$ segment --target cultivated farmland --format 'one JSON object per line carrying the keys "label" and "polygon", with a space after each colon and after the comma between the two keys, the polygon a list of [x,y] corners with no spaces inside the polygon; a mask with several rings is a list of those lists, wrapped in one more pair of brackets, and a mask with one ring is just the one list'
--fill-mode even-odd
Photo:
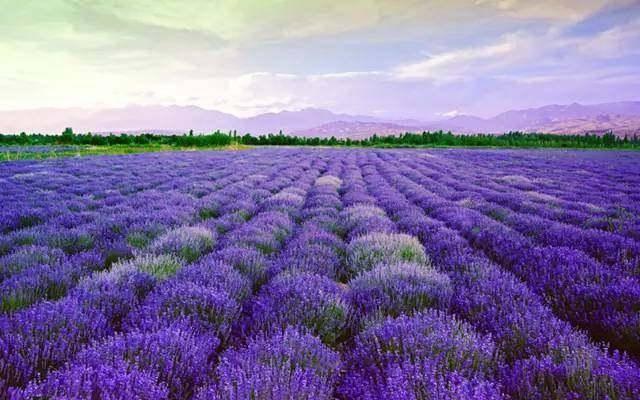
{"label": "cultivated farmland", "polygon": [[105,399],[640,399],[640,152],[485,150],[402,150],[267,148],[232,152],[175,152],[0,163],[0,398]]}

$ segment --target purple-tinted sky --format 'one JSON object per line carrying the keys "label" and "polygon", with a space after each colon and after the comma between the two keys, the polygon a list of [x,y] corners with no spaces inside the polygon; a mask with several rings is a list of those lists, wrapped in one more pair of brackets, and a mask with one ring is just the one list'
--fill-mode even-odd
{"label": "purple-tinted sky", "polygon": [[593,103],[640,99],[640,1],[594,0],[478,0],[472,1],[386,0],[319,1],[279,0],[218,1],[124,0],[97,1],[77,0],[0,0],[3,6],[0,15],[0,110],[49,107],[110,107],[134,104],[191,104],[245,116],[271,111],[317,107],[345,113],[428,119],[460,113],[488,116],[507,109],[573,102]]}

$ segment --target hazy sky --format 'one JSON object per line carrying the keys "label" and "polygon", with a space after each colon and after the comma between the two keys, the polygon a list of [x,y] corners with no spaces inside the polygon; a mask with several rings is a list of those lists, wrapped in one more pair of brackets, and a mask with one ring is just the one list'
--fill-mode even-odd
{"label": "hazy sky", "polygon": [[192,104],[245,116],[270,111],[318,106],[339,112],[430,119],[462,112],[486,116],[508,109],[576,101],[587,103],[640,99],[640,1],[572,0],[563,1],[543,0],[334,0],[246,0],[0,0],[0,109],[51,107],[107,107],[134,104]]}

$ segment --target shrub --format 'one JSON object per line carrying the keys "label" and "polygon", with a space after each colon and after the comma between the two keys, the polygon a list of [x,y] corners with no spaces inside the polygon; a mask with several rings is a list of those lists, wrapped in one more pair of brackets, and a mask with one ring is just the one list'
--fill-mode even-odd
{"label": "shrub", "polygon": [[329,175],[325,175],[316,179],[315,184],[316,185],[327,185],[337,189],[342,185],[342,180],[339,178],[335,176]]}
{"label": "shrub", "polygon": [[266,280],[269,267],[269,262],[265,256],[259,251],[253,248],[241,246],[230,246],[215,253],[215,255],[225,262],[229,264],[252,282],[253,287],[256,288],[263,284]]}
{"label": "shrub", "polygon": [[282,252],[274,267],[276,272],[285,271],[292,273],[300,273],[304,272],[327,276],[335,280],[342,272],[342,257],[337,253],[335,249],[325,245],[319,244],[294,243],[286,247],[288,248]]}
{"label": "shrub", "polygon": [[469,379],[454,371],[443,373],[439,371],[440,366],[431,360],[420,360],[416,362],[407,360],[400,362],[393,362],[369,376],[355,371],[346,377],[339,389],[341,397],[350,399],[389,400],[421,400],[425,399],[444,400],[498,400],[506,398],[501,392],[499,384],[492,381],[478,378]]}
{"label": "shrub", "polygon": [[187,327],[176,326],[149,333],[139,332],[133,332],[112,337],[105,342],[97,345],[79,355],[79,359],[97,359],[106,364],[119,365],[123,360],[141,371],[148,371],[158,376],[158,381],[169,387],[169,398],[182,399],[190,398],[195,387],[200,386],[207,380],[211,365],[211,358],[220,343],[218,339],[205,335],[199,335]]}
{"label": "shrub", "polygon": [[152,290],[156,283],[156,279],[148,273],[138,270],[134,263],[126,263],[114,266],[111,270],[94,274],[81,280],[70,296],[76,297],[84,307],[101,311],[115,330],[120,329],[123,318],[133,309],[139,306],[144,297]]}
{"label": "shrub", "polygon": [[246,224],[226,236],[225,245],[232,246],[247,246],[256,248],[265,254],[271,254],[280,248],[284,240],[291,232],[293,228],[293,223],[291,219],[287,214],[280,212],[264,212],[259,214]]}
{"label": "shrub", "polygon": [[316,225],[317,227],[326,231],[334,233],[338,235],[344,235],[345,232],[339,217],[339,212],[334,208],[322,206],[313,208],[305,207],[301,213],[301,218],[309,223]]}
{"label": "shrub", "polygon": [[152,239],[144,232],[139,232],[138,231],[129,233],[126,237],[126,242],[131,246],[138,249],[142,249],[149,245]]}
{"label": "shrub", "polygon": [[188,262],[194,261],[212,249],[215,242],[215,235],[210,231],[201,227],[181,227],[169,231],[155,240],[150,246],[150,251],[156,254],[170,254],[181,257]]}
{"label": "shrub", "polygon": [[43,300],[56,300],[61,298],[66,295],[70,287],[73,285],[74,279],[78,274],[70,266],[59,266],[40,265],[26,269],[6,280],[0,284],[0,313],[11,313],[28,307],[33,304]]}
{"label": "shrub", "polygon": [[475,333],[471,326],[445,313],[435,310],[430,310],[407,317],[389,318],[368,328],[356,337],[354,347],[348,358],[350,372],[380,374],[385,367],[392,364],[407,362],[418,363],[425,360],[431,360],[438,373],[457,372],[468,378],[477,377],[481,378],[490,377],[495,373],[497,354],[496,347],[490,338]]}
{"label": "shrub", "polygon": [[364,272],[348,283],[351,288],[349,296],[355,311],[359,319],[369,320],[387,316],[397,317],[402,314],[409,314],[429,308],[447,309],[452,295],[452,288],[448,277],[427,266],[413,263],[399,263],[390,265],[380,264],[371,271]]}
{"label": "shrub", "polygon": [[51,265],[56,263],[64,258],[64,253],[59,249],[51,248],[43,246],[25,246],[17,249],[11,253],[0,258],[0,282],[5,279],[23,270],[43,264]]}
{"label": "shrub", "polygon": [[377,265],[381,263],[390,264],[401,262],[413,262],[421,264],[427,264],[427,259],[423,247],[416,238],[405,234],[396,234],[374,233],[368,235],[359,237],[351,241],[347,248],[347,273],[352,276],[370,270]]}
{"label": "shrub", "polygon": [[231,325],[238,317],[241,306],[224,291],[215,291],[208,287],[193,282],[172,280],[160,286],[148,296],[143,305],[131,313],[126,320],[125,325],[128,329],[140,329],[146,331],[151,331],[179,324],[186,324],[203,333],[209,332],[215,335],[222,341],[226,339],[231,329]]}
{"label": "shrub", "polygon": [[226,214],[214,220],[203,222],[202,225],[208,228],[213,230],[219,234],[223,234],[239,227],[247,221],[248,215],[244,213],[239,211],[234,213]]}
{"label": "shrub", "polygon": [[284,190],[267,198],[261,205],[261,210],[278,211],[288,213],[292,213],[299,209],[303,205],[304,201],[303,195],[290,191]]}
{"label": "shrub", "polygon": [[392,233],[396,231],[395,226],[392,221],[388,218],[384,210],[376,206],[368,204],[356,204],[346,208],[339,214],[342,222],[343,228],[348,234],[349,238],[354,238],[365,234],[374,232],[387,233]]}
{"label": "shrub", "polygon": [[180,281],[191,282],[208,288],[213,291],[226,293],[235,300],[241,303],[252,293],[252,289],[250,281],[237,271],[233,267],[218,259],[213,255],[209,255],[196,263],[188,266],[179,271],[176,279]]}
{"label": "shrub", "polygon": [[69,365],[62,370],[54,372],[43,383],[33,383],[22,393],[14,398],[19,399],[32,399],[36,398],[59,399],[102,399],[125,400],[129,399],[146,400],[156,400],[168,399],[168,390],[166,386],[158,383],[157,375],[147,371],[143,371],[123,361],[115,363],[105,364],[96,358],[90,358],[88,353],[86,359]]}
{"label": "shrub", "polygon": [[248,319],[243,324],[247,333],[270,332],[281,330],[290,325],[305,328],[328,344],[335,345],[342,339],[348,325],[350,309],[345,299],[345,291],[337,283],[326,277],[306,273],[290,275],[286,273],[276,277],[261,290],[252,304]]}
{"label": "shrub", "polygon": [[332,399],[333,388],[340,366],[339,355],[322,344],[320,340],[308,334],[302,334],[292,328],[288,328],[282,332],[269,336],[260,335],[250,341],[246,347],[237,350],[231,349],[223,354],[216,372],[217,385],[201,392],[197,399],[260,399],[264,400],[295,399]]}
{"label": "shrub", "polygon": [[0,398],[4,395],[10,386],[22,386],[38,375],[44,376],[51,370],[60,366],[71,356],[93,339],[103,337],[111,332],[106,319],[100,312],[85,308],[74,299],[66,299],[62,301],[52,303],[46,302],[17,313],[9,317],[0,317],[0,388]]}
{"label": "shrub", "polygon": [[386,217],[385,211],[379,207],[371,204],[357,204],[346,207],[341,213],[347,227],[349,227],[359,221],[368,219],[375,216]]}
{"label": "shrub", "polygon": [[123,268],[127,269],[134,268],[142,272],[149,274],[159,280],[164,280],[172,276],[183,267],[184,262],[172,254],[161,254],[157,255],[149,254],[143,254],[145,255],[140,255],[134,259],[118,263],[112,267],[116,269]]}
{"label": "shrub", "polygon": [[296,231],[293,239],[288,243],[291,245],[296,245],[300,246],[309,245],[320,245],[328,247],[338,252],[344,253],[344,241],[334,233],[325,229],[312,221],[307,221]]}
{"label": "shrub", "polygon": [[50,232],[47,238],[47,244],[52,247],[57,247],[62,249],[66,254],[74,254],[89,250],[94,247],[94,237],[88,232],[79,228],[73,228],[73,229]]}
{"label": "shrub", "polygon": [[342,208],[342,203],[336,192],[329,194],[315,194],[307,198],[305,202],[304,209],[319,209],[321,208],[336,211],[336,212]]}
{"label": "shrub", "polygon": [[147,247],[156,237],[165,232],[166,228],[163,224],[145,219],[144,222],[132,224],[129,228],[126,237],[126,242],[134,248],[143,249]]}
{"label": "shrub", "polygon": [[581,347],[559,349],[552,354],[518,360],[513,365],[503,367],[502,378],[505,388],[505,392],[518,399],[555,399],[574,398],[597,399],[637,399],[640,395],[640,373],[633,363],[629,360],[616,354],[610,356],[603,354],[602,349],[589,345]]}

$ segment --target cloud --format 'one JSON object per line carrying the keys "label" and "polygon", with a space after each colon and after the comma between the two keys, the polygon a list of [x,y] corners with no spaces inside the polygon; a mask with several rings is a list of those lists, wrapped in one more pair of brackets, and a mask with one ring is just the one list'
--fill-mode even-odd
{"label": "cloud", "polygon": [[333,35],[373,26],[394,15],[407,13],[412,6],[419,4],[419,0],[399,0],[391,2],[382,0],[354,0],[346,2],[338,2],[330,0],[313,0],[302,2],[295,0],[248,0],[244,1],[226,0],[211,1],[205,0],[192,0],[187,5],[184,1],[174,0],[138,0],[134,2],[126,0],[114,0],[107,2],[77,1],[84,7],[88,7],[132,21],[172,29],[189,29],[212,33],[226,40],[234,41],[259,40],[277,40],[289,38],[302,38],[319,35]]}
{"label": "cloud", "polygon": [[630,22],[621,26],[615,26],[581,42],[578,47],[579,52],[588,57],[611,58],[616,58],[629,55],[640,54],[640,46],[637,45],[640,43],[640,17]]}
{"label": "cloud", "polygon": [[539,0],[535,1],[525,0],[474,0],[475,5],[492,7],[504,14],[513,17],[523,19],[539,19],[556,21],[575,22],[585,18],[593,14],[607,6],[629,4],[633,0],[564,0],[560,1],[556,0]]}
{"label": "cloud", "polygon": [[8,7],[0,17],[0,55],[3,61],[0,65],[0,108],[28,108],[42,106],[117,106],[131,103],[150,104],[195,104],[245,116],[263,112],[314,106],[352,113],[415,117],[449,113],[453,110],[486,114],[526,103],[576,101],[593,95],[592,102],[616,94],[622,98],[636,88],[639,80],[638,21],[625,17],[624,24],[614,12],[605,23],[591,24],[578,35],[572,35],[570,29],[586,19],[600,21],[602,12],[630,1],[570,0],[566,1],[480,0],[473,2],[458,0],[358,0],[343,2],[324,0],[297,1],[291,0],[206,1],[148,0],[51,0],[46,2],[28,1],[18,7]]}
{"label": "cloud", "polygon": [[391,70],[393,78],[403,80],[429,80],[439,84],[444,84],[456,81],[471,81],[490,78],[528,83],[538,83],[565,79],[574,80],[580,78],[594,80],[601,76],[619,73],[627,74],[631,73],[640,74],[640,68],[636,63],[630,62],[629,57],[640,56],[640,50],[636,45],[640,40],[640,17],[626,24],[613,27],[591,35],[573,36],[566,35],[564,29],[550,27],[546,31],[534,33],[523,31],[505,34],[495,41],[476,46],[455,49],[431,55],[421,60],[401,64]]}
{"label": "cloud", "polygon": [[477,69],[484,70],[506,62],[519,51],[524,51],[521,47],[522,40],[515,36],[510,36],[497,43],[482,46],[450,51],[433,55],[422,61],[398,66],[392,71],[398,79],[427,79],[442,82],[469,78],[472,72],[481,72]]}

